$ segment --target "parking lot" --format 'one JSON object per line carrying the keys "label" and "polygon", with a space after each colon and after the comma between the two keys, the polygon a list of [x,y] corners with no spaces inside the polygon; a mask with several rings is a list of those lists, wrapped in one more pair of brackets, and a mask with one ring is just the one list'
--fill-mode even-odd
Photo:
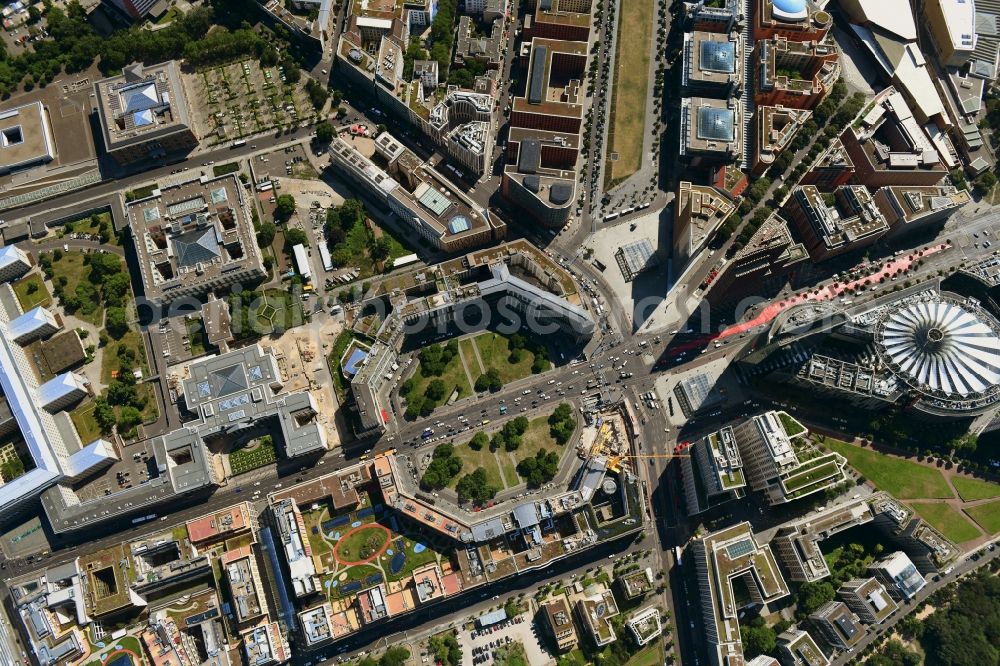
{"label": "parking lot", "polygon": [[545,651],[540,640],[539,629],[534,623],[530,614],[524,613],[483,630],[459,631],[458,641],[462,649],[462,666],[476,666],[493,662],[492,652],[506,644],[519,641],[524,645],[528,663],[534,665],[546,664],[552,660],[552,656]]}

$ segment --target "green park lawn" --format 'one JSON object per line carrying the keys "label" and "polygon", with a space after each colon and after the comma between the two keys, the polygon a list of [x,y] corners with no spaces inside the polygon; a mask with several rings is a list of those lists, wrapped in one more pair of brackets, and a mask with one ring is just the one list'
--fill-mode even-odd
{"label": "green park lawn", "polygon": [[947,538],[956,543],[960,543],[977,538],[981,533],[958,511],[946,503],[916,502],[911,504],[920,517],[939,531]]}
{"label": "green park lawn", "polygon": [[1000,533],[1000,499],[975,506],[966,508],[965,512],[983,528],[988,534],[993,535]]}
{"label": "green park lawn", "polygon": [[440,379],[444,382],[446,389],[444,395],[436,406],[446,403],[456,389],[458,390],[458,399],[472,394],[472,390],[462,365],[461,354],[456,354],[449,362],[440,376],[425,375],[419,363],[417,368],[413,375],[415,381],[413,390],[409,395],[421,396],[425,395],[428,384],[435,379]]}
{"label": "green park lawn", "polygon": [[893,457],[831,438],[825,438],[822,444],[846,457],[850,465],[880,489],[885,491],[900,499],[949,499],[954,497],[943,475],[938,470],[906,460]]}
{"label": "green park lawn", "polygon": [[968,502],[996,497],[1000,496],[1000,484],[990,482],[978,479],[956,475],[952,477],[952,483],[961,497],[963,501]]}
{"label": "green park lawn", "polygon": [[[62,256],[57,262],[53,255],[52,267],[53,283],[61,277],[66,277],[67,290],[73,289],[74,285],[90,281],[91,269],[89,265],[84,264],[85,253],[78,251],[62,252]],[[73,314],[78,318],[99,327],[103,327],[104,313],[103,302],[98,298],[98,304],[89,311],[83,306]]]}
{"label": "green park lawn", "polygon": [[657,666],[664,662],[663,646],[657,643],[635,654],[626,664],[626,666]]}
{"label": "green park lawn", "polygon": [[48,290],[44,283],[41,274],[34,273],[13,284],[12,286],[16,296],[23,311],[27,312],[29,310],[39,306],[46,307],[50,305],[52,300]]}
{"label": "green park lawn", "polygon": [[474,341],[478,349],[483,364],[487,370],[491,367],[496,368],[500,375],[502,383],[506,384],[531,375],[531,368],[534,361],[534,356],[530,351],[522,350],[519,362],[513,364],[509,360],[510,354],[509,341],[507,337],[491,332],[486,332],[475,337]]}
{"label": "green park lawn", "polygon": [[111,338],[106,346],[102,357],[101,378],[102,383],[109,384],[112,379],[112,373],[120,368],[119,352],[120,348],[129,348],[137,362],[135,366],[140,368],[144,377],[149,375],[147,358],[144,344],[140,335],[135,329],[131,328],[118,340]]}
{"label": "green park lawn", "polygon": [[486,473],[488,483],[501,490],[514,485],[517,481],[516,475],[506,480],[501,475],[496,456],[490,452],[488,444],[478,451],[471,448],[467,442],[454,447],[455,455],[463,461],[462,471],[452,479],[448,486],[454,489],[461,477],[472,472],[479,467],[483,467]]}
{"label": "green park lawn", "polygon": [[518,449],[511,453],[517,464],[528,457],[534,457],[539,450],[555,451],[561,455],[563,447],[558,444],[551,436],[548,421],[548,416],[542,416],[530,420],[527,431],[522,436],[522,442]]}
{"label": "green park lawn", "polygon": [[459,342],[460,351],[466,362],[473,377],[478,377],[479,374],[485,372],[485,368],[482,368],[475,351],[475,343],[472,338],[461,338]]}
{"label": "green park lawn", "polygon": [[[370,557],[384,546],[388,540],[389,534],[380,527],[363,527],[338,540],[335,549],[335,553],[339,559],[345,562],[359,562]],[[372,552],[365,554],[364,550],[370,546]]]}

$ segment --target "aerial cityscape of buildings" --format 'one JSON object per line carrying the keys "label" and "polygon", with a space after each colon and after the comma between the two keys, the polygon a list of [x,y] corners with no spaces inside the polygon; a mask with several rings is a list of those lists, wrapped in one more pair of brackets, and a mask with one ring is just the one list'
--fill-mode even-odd
{"label": "aerial cityscape of buildings", "polygon": [[991,663],[1000,522],[1000,260],[996,157],[1000,0],[690,0],[672,5],[576,0],[264,0],[244,6],[140,0],[105,3],[13,3],[3,8],[6,66],[0,73],[0,492],[0,663],[30,666],[539,665],[670,664],[729,666]]}

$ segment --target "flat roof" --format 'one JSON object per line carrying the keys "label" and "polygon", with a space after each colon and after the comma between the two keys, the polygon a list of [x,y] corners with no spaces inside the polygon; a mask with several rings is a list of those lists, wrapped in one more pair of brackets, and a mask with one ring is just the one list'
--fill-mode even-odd
{"label": "flat roof", "polygon": [[126,67],[121,75],[106,78],[94,83],[99,119],[106,149],[110,152],[132,145],[138,144],[179,131],[189,130],[191,125],[186,97],[178,63],[173,60],[146,67],[138,63]]}
{"label": "flat roof", "polygon": [[54,144],[47,111],[40,101],[37,101],[12,108],[0,110],[0,174],[37,163],[52,161],[54,157]]}

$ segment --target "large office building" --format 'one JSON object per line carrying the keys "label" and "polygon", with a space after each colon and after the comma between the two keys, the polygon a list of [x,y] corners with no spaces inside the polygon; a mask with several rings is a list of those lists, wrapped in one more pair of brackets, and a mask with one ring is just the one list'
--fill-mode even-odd
{"label": "large office building", "polygon": [[867,632],[857,616],[850,609],[845,603],[838,601],[829,601],[809,615],[809,622],[815,630],[816,635],[833,650],[846,651],[853,649],[856,644],[865,638]]}
{"label": "large office building", "polygon": [[279,433],[285,457],[289,458],[326,451],[326,431],[317,420],[318,412],[312,396],[307,392],[283,393],[283,379],[275,357],[256,344],[224,354],[203,359],[191,364],[188,369],[188,376],[181,384],[184,407],[194,419],[185,423],[185,427],[165,436],[165,440],[186,439],[195,431],[199,440],[239,437],[243,433],[251,434],[259,430],[264,419],[276,419],[278,427],[272,432]]}
{"label": "large office building", "polygon": [[809,633],[793,625],[777,637],[777,647],[779,655],[779,660],[783,666],[829,666],[830,662]]}
{"label": "large office building", "polygon": [[755,116],[755,136],[753,144],[754,154],[751,164],[751,172],[757,176],[763,175],[774,163],[778,156],[787,150],[792,152],[791,142],[812,115],[810,110],[791,109],[780,106],[758,106]]}
{"label": "large office building", "polygon": [[828,204],[823,195],[816,186],[807,185],[796,187],[782,209],[782,215],[792,223],[814,262],[823,261],[847,252],[855,251],[872,245],[888,232],[889,226],[871,193],[862,185],[844,185],[835,189],[833,205]]}
{"label": "large office building", "polygon": [[689,94],[724,97],[740,94],[745,81],[742,35],[738,33],[699,32],[684,32],[683,57],[681,80],[682,89]]}
{"label": "large office building", "polygon": [[836,452],[813,456],[804,454],[815,452],[804,438],[805,428],[785,413],[770,411],[749,418],[732,427],[733,432],[750,488],[755,491],[763,493],[770,504],[775,505],[795,500],[824,490],[845,480],[846,460]]}
{"label": "large office building", "polygon": [[47,109],[37,101],[12,108],[0,110],[0,175],[51,162],[55,155],[55,147]]}
{"label": "large office building", "polygon": [[198,140],[194,132],[191,113],[181,77],[180,64],[175,60],[147,67],[139,63],[126,67],[121,75],[102,79],[94,84],[98,122],[103,136],[104,148],[116,161],[125,164],[149,160],[161,160],[169,154],[189,151],[198,145]]}
{"label": "large office building", "polygon": [[889,226],[889,236],[896,238],[917,231],[926,231],[931,228],[940,228],[957,210],[971,201],[971,195],[967,190],[948,185],[918,186],[890,186],[879,188],[874,195],[875,202]]}
{"label": "large office building", "polygon": [[565,652],[571,650],[577,646],[578,640],[574,625],[570,608],[564,595],[556,596],[554,601],[541,605],[541,614],[546,628],[556,644],[559,652]]}
{"label": "large office building", "polygon": [[235,284],[250,284],[266,276],[260,250],[257,243],[245,190],[234,173],[213,179],[197,178],[156,191],[149,197],[126,204],[126,213],[139,263],[144,294],[147,300],[159,306],[165,306],[180,298],[194,299]]}
{"label": "large office building", "polygon": [[759,40],[780,37],[793,41],[805,41],[822,40],[833,26],[833,18],[829,12],[817,8],[811,0],[754,0],[754,39]]}
{"label": "large office building", "polygon": [[734,201],[722,191],[714,187],[698,185],[682,180],[678,186],[673,225],[673,259],[676,271],[685,265],[703,249],[710,239],[736,208]]}
{"label": "large office building", "polygon": [[824,192],[830,191],[835,188],[849,183],[854,175],[854,166],[850,156],[847,152],[839,138],[834,138],[826,150],[812,165],[799,182],[800,185],[814,185]]}
{"label": "large office building", "polygon": [[923,5],[923,16],[926,21],[928,32],[935,47],[940,63],[947,67],[960,67],[969,61],[975,51],[977,40],[977,8],[974,0],[924,0]]}
{"label": "large office building", "polygon": [[331,164],[338,167],[338,173],[360,188],[365,197],[395,214],[406,228],[439,250],[450,253],[470,250],[503,238],[506,232],[506,225],[491,215],[488,209],[475,202],[436,168],[421,161],[388,133],[382,133],[375,139],[375,150],[385,168],[375,163],[372,158],[361,153],[351,143],[335,137],[330,147]]}
{"label": "large office building", "polygon": [[698,2],[684,3],[685,17],[688,26],[693,30],[726,33],[741,30],[746,25],[748,4],[745,0],[698,0]]}
{"label": "large office building", "polygon": [[695,515],[727,501],[744,497],[747,485],[743,470],[743,466],[731,427],[726,427],[693,442],[687,449],[688,456],[681,458],[681,472],[684,485],[686,512],[690,515]]}
{"label": "large office building", "polygon": [[761,226],[746,245],[738,251],[717,276],[714,289],[709,292],[710,298],[717,294],[721,298],[738,298],[747,294],[778,290],[795,272],[796,268],[808,261],[809,255],[802,243],[796,241],[789,230],[789,224],[777,213],[773,213]]}
{"label": "large office building", "polygon": [[897,551],[873,563],[868,570],[890,593],[897,601],[908,601],[914,598],[918,592],[926,586],[926,581],[909,557],[903,551]]}
{"label": "large office building", "polygon": [[0,282],[8,282],[20,277],[26,273],[33,265],[32,260],[29,254],[18,247],[13,245],[7,245],[0,248]]}
{"label": "large office building", "polygon": [[799,582],[815,582],[830,576],[830,569],[819,546],[820,541],[846,530],[872,522],[875,517],[875,510],[867,500],[858,499],[783,525],[778,530],[772,540],[773,545],[786,568],[792,581]]}
{"label": "large office building", "polygon": [[853,165],[855,182],[866,186],[870,189],[893,185],[936,185],[948,172],[948,165],[940,151],[914,116],[902,95],[890,87],[880,92],[857,124],[847,125],[840,138],[843,146]]}
{"label": "large office building", "polygon": [[[14,516],[30,507],[44,490],[61,482],[70,483],[83,480],[115,462],[119,457],[113,444],[101,438],[83,442],[65,409],[89,393],[85,380],[73,372],[65,372],[44,382],[40,381],[32,356],[24,345],[41,338],[50,336],[62,327],[62,320],[42,307],[24,313],[13,290],[7,282],[0,284],[0,392],[5,400],[5,432],[18,430],[24,445],[22,455],[29,458],[22,461],[25,473],[0,484],[0,508],[5,516]],[[3,254],[14,264],[22,262],[24,257],[7,251]],[[16,277],[18,271],[11,271],[9,279]]]}
{"label": "large office building", "polygon": [[686,97],[681,99],[679,156],[693,166],[706,165],[713,163],[728,163],[739,162],[743,159],[745,144],[743,134],[744,129],[742,102],[737,98],[719,100],[702,97]]}
{"label": "large office building", "polygon": [[[913,6],[909,0],[841,0],[837,7],[848,20],[850,29],[869,55],[882,77],[904,96],[915,117],[921,124],[932,122],[943,128],[949,127],[951,122],[944,109],[935,80],[937,76],[918,42],[918,30]],[[960,15],[969,16],[969,8],[962,8],[960,14],[954,17],[956,28],[962,21]]]}
{"label": "large office building", "polygon": [[841,72],[839,51],[833,42],[796,42],[780,37],[775,39],[767,39],[757,42],[754,49],[757,76],[755,90],[755,100],[758,105],[775,106],[802,109],[811,109],[817,106],[831,90]]}
{"label": "large office building", "polygon": [[758,544],[749,523],[744,522],[695,540],[687,547],[694,561],[698,581],[704,633],[708,643],[710,663],[714,666],[723,666],[740,662],[744,656],[739,627],[740,607],[733,587],[739,581],[748,592],[751,606],[760,607],[785,597],[789,591],[769,546]]}
{"label": "large office building", "polygon": [[583,117],[584,95],[583,83],[586,77],[587,41],[568,41],[536,37],[529,42],[523,42],[521,60],[527,66],[528,78],[525,97],[515,97],[511,105],[510,128],[505,153],[506,162],[501,187],[503,195],[545,227],[558,228],[568,221],[576,196],[577,168]]}
{"label": "large office building", "polygon": [[[864,306],[830,304],[822,308],[794,308],[784,313],[752,342],[760,347],[742,358],[743,373],[765,375],[867,410],[878,411],[897,405],[912,416],[930,421],[949,420],[970,420],[993,410],[1000,399],[1000,323],[994,315],[974,299],[943,291],[936,284],[923,284]],[[822,318],[824,326],[811,325]]]}
{"label": "large office building", "polygon": [[858,616],[860,620],[868,624],[879,624],[897,610],[898,606],[886,589],[875,577],[853,579],[843,584],[837,592],[840,599]]}

